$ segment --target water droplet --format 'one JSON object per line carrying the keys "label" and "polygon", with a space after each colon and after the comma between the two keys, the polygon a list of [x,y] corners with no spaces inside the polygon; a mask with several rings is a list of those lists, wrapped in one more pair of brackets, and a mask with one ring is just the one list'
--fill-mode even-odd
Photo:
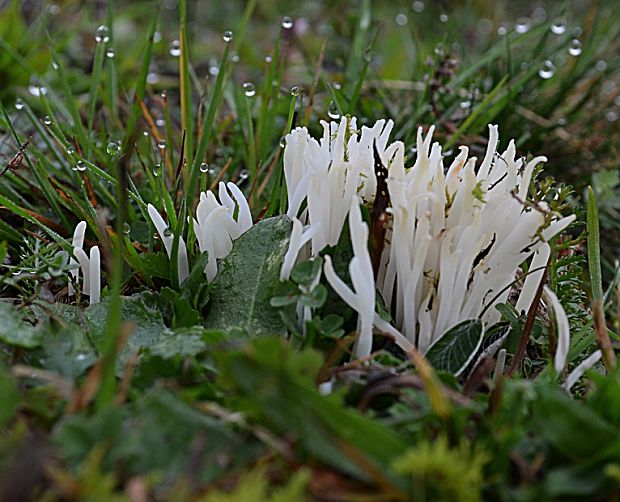
{"label": "water droplet", "polygon": [[395,23],[399,26],[406,26],[408,22],[408,18],[406,14],[404,13],[400,13],[396,15],[395,19]]}
{"label": "water droplet", "polygon": [[531,27],[531,19],[528,17],[522,17],[518,19],[517,20],[515,26],[515,31],[520,34],[525,33],[529,31]]}
{"label": "water droplet", "polygon": [[157,145],[160,150],[164,150],[166,147],[166,141],[164,139],[160,139],[157,144]]}
{"label": "water droplet", "polygon": [[332,85],[335,90],[340,90],[342,86],[341,85],[339,82],[332,82]]}
{"label": "water droplet", "polygon": [[228,30],[223,33],[223,37],[222,37],[224,42],[229,43],[233,40],[233,32],[229,30]]}
{"label": "water droplet", "polygon": [[562,117],[558,119],[558,125],[562,126],[566,125],[567,121],[565,117]]}
{"label": "water droplet", "polygon": [[469,109],[471,106],[471,101],[469,100],[465,100],[460,103],[460,108],[463,109]]}
{"label": "water droplet", "polygon": [[337,120],[340,118],[340,113],[337,104],[333,101],[331,101],[327,112],[330,119]]}
{"label": "water droplet", "polygon": [[506,35],[508,31],[507,27],[503,24],[502,24],[498,27],[497,32],[497,34],[501,36],[502,36]]}
{"label": "water droplet", "polygon": [[17,98],[14,105],[16,110],[21,110],[24,108],[24,104],[21,98]]}
{"label": "water droplet", "polygon": [[161,32],[157,31],[155,31],[153,35],[153,43],[160,43],[163,37]]}
{"label": "water droplet", "polygon": [[158,176],[161,169],[161,164],[156,164],[158,165],[155,165],[153,170],[153,174],[156,178]]}
{"label": "water droplet", "polygon": [[81,362],[87,359],[87,355],[83,353],[78,353],[75,358],[76,363],[77,362]]}
{"label": "water droplet", "polygon": [[71,156],[75,154],[75,151],[73,147],[68,147],[66,151],[66,154],[69,156]]}
{"label": "water droplet", "polygon": [[148,84],[155,84],[160,81],[160,76],[156,73],[155,72],[151,72],[147,74],[147,78],[146,80]]}
{"label": "water droplet", "polygon": [[114,59],[116,55],[115,52],[115,50],[111,48],[108,48],[106,52],[106,57],[109,59]]}
{"label": "water droplet", "polygon": [[532,18],[536,21],[534,22],[540,23],[544,22],[547,18],[547,12],[545,8],[541,6],[537,6],[532,12]]}
{"label": "water droplet", "polygon": [[61,10],[60,6],[56,4],[51,4],[49,7],[49,11],[51,15],[55,15],[54,16],[59,14]]}
{"label": "water droplet", "polygon": [[282,149],[283,148],[286,146],[286,138],[287,137],[283,136],[280,138],[279,145]]}
{"label": "water droplet", "polygon": [[97,43],[106,43],[110,40],[108,27],[104,25],[102,25],[97,28],[95,35],[95,39]]}
{"label": "water droplet", "polygon": [[85,163],[81,160],[79,160],[76,165],[76,169],[81,172],[84,172],[86,169],[87,168]]}
{"label": "water droplet", "polygon": [[28,85],[28,90],[30,94],[36,97],[43,96],[47,94],[47,89],[45,86],[37,85]]}
{"label": "water droplet", "polygon": [[577,39],[576,38],[571,41],[571,42],[568,49],[568,53],[572,56],[579,56],[582,52],[582,46],[581,42]]}
{"label": "water droplet", "polygon": [[175,57],[179,57],[181,54],[181,46],[179,40],[173,40],[170,46],[169,52],[171,56]]}
{"label": "water droplet", "polygon": [[244,93],[246,97],[251,97],[255,96],[256,92],[255,85],[251,82],[245,82],[244,84],[243,82],[243,87]]}
{"label": "water droplet", "polygon": [[233,53],[231,59],[233,63],[238,63],[240,61],[240,57],[239,54],[235,53]]}
{"label": "water droplet", "polygon": [[421,1],[414,1],[412,5],[412,10],[418,13],[419,13],[423,11],[425,7],[423,2]]}
{"label": "water droplet", "polygon": [[552,33],[557,35],[561,35],[565,33],[566,31],[566,24],[564,20],[560,19],[555,19],[552,23],[550,27]]}
{"label": "water droplet", "polygon": [[202,162],[200,166],[200,171],[203,173],[207,173],[209,170],[209,166],[206,162]]}
{"label": "water droplet", "polygon": [[249,177],[249,171],[246,169],[242,169],[239,173],[239,177],[241,181],[244,181],[248,179]]}
{"label": "water droplet", "polygon": [[606,61],[602,60],[598,60],[595,65],[596,70],[600,71],[598,72],[603,72],[607,69],[608,65],[607,65]]}
{"label": "water droplet", "polygon": [[52,124],[52,120],[50,116],[46,115],[43,119],[43,123],[48,126]]}
{"label": "water droplet", "polygon": [[149,137],[149,132],[145,130],[144,132],[143,130],[143,136],[145,137]]}
{"label": "water droplet", "polygon": [[272,63],[272,56],[268,55],[264,58],[265,63],[269,64]]}
{"label": "water droplet", "polygon": [[606,116],[607,121],[611,122],[615,122],[617,121],[619,117],[618,112],[611,110],[612,111],[608,111],[605,116]]}
{"label": "water droplet", "polygon": [[164,237],[168,238],[173,236],[172,231],[168,227],[164,230],[163,235]]}
{"label": "water droplet", "polygon": [[106,150],[109,155],[113,156],[117,155],[120,151],[120,145],[117,143],[112,141],[108,143]]}
{"label": "water droplet", "polygon": [[125,222],[123,226],[123,231],[125,235],[129,235],[131,231],[131,227],[129,223],[127,222]]}
{"label": "water droplet", "polygon": [[550,79],[555,73],[556,69],[554,65],[550,60],[546,60],[541,68],[538,73],[541,78],[546,79]]}
{"label": "water droplet", "polygon": [[157,127],[164,127],[165,125],[166,124],[164,119],[162,118],[157,118],[155,122]]}
{"label": "water droplet", "polygon": [[210,166],[208,170],[208,175],[212,177],[216,176],[220,171],[220,169],[216,166]]}
{"label": "water droplet", "polygon": [[299,96],[300,92],[300,88],[297,86],[293,86],[290,88],[290,92],[291,96],[295,97]]}
{"label": "water droplet", "polygon": [[439,16],[439,20],[443,23],[447,23],[449,18],[447,14],[442,14]]}
{"label": "water droplet", "polygon": [[54,70],[58,70],[59,66],[57,62],[56,61],[52,61],[52,67]]}
{"label": "water droplet", "polygon": [[281,26],[282,24],[282,28],[286,29],[290,29],[292,28],[294,23],[293,22],[292,18],[288,16],[284,16],[282,19]]}

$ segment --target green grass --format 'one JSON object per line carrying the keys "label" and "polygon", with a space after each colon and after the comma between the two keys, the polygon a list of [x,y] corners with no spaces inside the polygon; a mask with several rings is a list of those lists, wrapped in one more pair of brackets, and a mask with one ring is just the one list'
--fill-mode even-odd
{"label": "green grass", "polygon": [[[620,392],[614,353],[617,342],[618,172],[620,61],[620,12],[604,2],[550,4],[545,12],[526,2],[460,2],[445,10],[436,2],[229,2],[109,1],[103,9],[91,2],[67,1],[35,7],[13,0],[0,10],[0,486],[0,499],[39,500],[133,500],[129,492],[143,490],[154,500],[352,500],[363,494],[373,500],[546,500],[613,497],[619,487]],[[502,147],[513,137],[521,156],[544,154],[550,159],[531,187],[532,199],[548,201],[554,211],[578,214],[577,223],[553,243],[548,282],[564,304],[571,323],[570,370],[600,346],[605,356],[567,395],[553,369],[554,331],[543,307],[528,325],[526,350],[514,375],[494,377],[494,358],[457,378],[414,353],[410,360],[384,342],[366,365],[348,360],[357,317],[322,284],[312,284],[314,264],[299,264],[291,280],[280,284],[270,259],[281,257],[286,199],[282,162],[285,134],[301,125],[320,135],[320,121],[348,113],[367,125],[382,117],[395,120],[393,137],[414,146],[417,128],[434,126],[450,160],[463,143],[480,159],[485,151],[487,123],[499,124]],[[252,242],[239,240],[226,263],[233,267],[208,285],[202,272],[207,262],[196,246],[193,219],[200,191],[217,187],[217,181],[234,181],[246,194],[256,222]],[[87,298],[67,296],[67,279],[73,229],[80,220],[87,221],[86,247],[100,245],[103,263],[103,302],[89,307]],[[506,303],[501,323],[487,330],[489,339],[509,325],[512,331],[505,343],[509,368],[527,319]],[[154,204],[175,234],[170,261],[147,214],[147,204]],[[191,274],[181,285],[175,265],[182,237],[187,245]],[[313,315],[301,337],[294,302],[310,306]],[[344,274],[351,251],[342,243],[329,253]],[[529,30],[514,29],[518,19],[529,16]],[[573,38],[581,40],[581,54],[569,54]],[[546,61],[555,69],[543,79]],[[250,290],[253,309],[244,310]],[[408,166],[416,154],[407,150]],[[178,40],[179,54],[169,51]]]}

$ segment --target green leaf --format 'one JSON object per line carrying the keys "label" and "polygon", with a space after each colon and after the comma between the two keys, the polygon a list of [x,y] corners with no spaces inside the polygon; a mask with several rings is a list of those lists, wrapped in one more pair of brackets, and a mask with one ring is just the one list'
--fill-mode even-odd
{"label": "green leaf", "polygon": [[309,287],[316,278],[322,272],[323,261],[322,257],[317,257],[316,259],[304,261],[294,266],[291,272],[291,279],[298,284],[304,286]]}
{"label": "green leaf", "polygon": [[23,321],[16,307],[4,302],[0,302],[0,318],[3,322],[0,322],[0,340],[8,345],[31,349],[40,346],[43,334],[43,330],[40,324],[35,326]]}
{"label": "green leaf", "polygon": [[[158,356],[164,359],[170,359],[179,356],[185,357],[188,356],[194,356],[206,350],[207,344],[204,340],[204,335],[206,331],[202,327],[196,327],[180,329],[161,337],[159,341],[152,345],[149,350],[151,354]],[[221,332],[209,331],[208,333],[210,337],[223,341],[225,337]]]}
{"label": "green leaf", "polygon": [[484,333],[484,327],[481,321],[477,319],[470,319],[462,322],[445,332],[440,339],[435,342],[424,355],[436,369],[446,371],[458,376],[466,367],[477,351],[482,341]]}
{"label": "green leaf", "polygon": [[172,308],[172,327],[176,328],[193,326],[202,323],[202,317],[198,311],[194,309],[188,300],[180,295],[177,291],[167,287],[166,287],[161,290],[161,297],[168,301]]}
{"label": "green leaf", "polygon": [[291,221],[286,215],[263,220],[250,229],[236,241],[230,254],[220,265],[220,270],[211,288],[209,310],[206,322],[207,327],[225,331],[236,330],[246,330],[250,335],[285,334],[286,330],[277,309],[270,304],[274,289],[278,283],[281,264],[287,250],[291,229]]}
{"label": "green leaf", "polygon": [[[156,307],[156,298],[150,293],[140,293],[129,297],[121,295],[121,320],[131,323],[132,330],[125,346],[119,356],[119,360],[122,364],[132,353],[153,345],[164,335],[168,333],[168,329],[164,323],[161,313]],[[84,314],[87,320],[96,342],[102,343],[105,330],[109,307],[109,296],[100,303],[91,305],[84,310]]]}

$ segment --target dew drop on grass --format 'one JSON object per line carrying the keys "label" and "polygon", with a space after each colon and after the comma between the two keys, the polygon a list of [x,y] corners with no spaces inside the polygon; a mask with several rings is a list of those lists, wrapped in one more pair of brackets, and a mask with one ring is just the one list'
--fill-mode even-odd
{"label": "dew drop on grass", "polygon": [[154,166],[153,170],[153,174],[156,178],[158,176],[161,169],[161,164],[158,164]]}
{"label": "dew drop on grass", "polygon": [[48,126],[52,124],[52,120],[50,116],[46,115],[43,119],[43,123]]}
{"label": "dew drop on grass", "polygon": [[163,235],[164,237],[168,238],[173,236],[172,232],[168,227],[164,230]]}
{"label": "dew drop on grass", "polygon": [[235,53],[233,53],[231,59],[233,63],[238,63],[240,61],[240,57],[239,54]]}
{"label": "dew drop on grass", "polygon": [[408,18],[406,14],[404,13],[400,13],[395,16],[395,23],[399,26],[406,26],[408,22]]}
{"label": "dew drop on grass", "polygon": [[283,148],[286,146],[286,138],[287,137],[283,136],[280,138],[279,145],[282,149]]}
{"label": "dew drop on grass", "polygon": [[247,169],[242,169],[239,173],[239,177],[241,181],[244,181],[248,179],[249,177],[249,173]]}
{"label": "dew drop on grass", "polygon": [[202,162],[200,166],[200,170],[202,173],[206,173],[209,172],[209,166],[206,162]]}
{"label": "dew drop on grass", "polygon": [[110,40],[108,27],[104,25],[102,25],[97,28],[95,35],[95,39],[97,43],[106,43]]}
{"label": "dew drop on grass", "polygon": [[545,79],[549,79],[554,76],[556,69],[554,65],[550,60],[546,60],[543,65],[543,66],[539,71],[538,73],[541,78]]}
{"label": "dew drop on grass", "polygon": [[212,166],[208,168],[208,175],[213,177],[219,174],[219,168],[215,166]]}
{"label": "dew drop on grass", "polygon": [[606,61],[602,60],[598,60],[595,65],[596,70],[597,70],[600,72],[604,72],[607,68],[608,66]]}
{"label": "dew drop on grass", "polygon": [[155,31],[153,35],[153,43],[160,43],[163,37],[161,32],[157,31]]}
{"label": "dew drop on grass", "polygon": [[67,147],[66,154],[69,156],[71,156],[75,154],[75,152],[74,148],[70,147],[68,149]]}
{"label": "dew drop on grass", "polygon": [[330,119],[336,120],[340,118],[340,113],[336,104],[334,101],[331,101],[329,106],[328,109],[328,115]]}
{"label": "dew drop on grass", "polygon": [[125,222],[123,226],[123,231],[125,235],[129,235],[131,231],[131,227],[129,223]]}
{"label": "dew drop on grass", "polygon": [[224,32],[222,37],[224,42],[229,43],[233,40],[233,32],[229,30],[228,30]]}
{"label": "dew drop on grass", "polygon": [[243,87],[244,93],[246,97],[251,97],[255,96],[256,92],[256,90],[255,85],[251,82],[245,82],[244,84],[243,82]]}
{"label": "dew drop on grass", "polygon": [[108,154],[109,155],[113,156],[117,155],[120,151],[120,145],[117,143],[112,141],[108,143],[106,150]]}
{"label": "dew drop on grass", "polygon": [[114,59],[116,55],[115,52],[115,50],[111,48],[108,48],[106,52],[106,57],[109,59]]}
{"label": "dew drop on grass", "polygon": [[170,46],[169,52],[171,56],[175,57],[179,57],[181,54],[181,46],[179,40],[173,40]]}
{"label": "dew drop on grass", "polygon": [[300,88],[297,86],[292,86],[290,89],[290,95],[294,97],[295,97],[299,96],[300,92]]}
{"label": "dew drop on grass", "polygon": [[24,104],[21,98],[17,98],[14,105],[16,110],[21,110],[24,108]]}
{"label": "dew drop on grass", "polygon": [[581,55],[582,51],[582,46],[581,42],[577,39],[576,38],[571,41],[568,50],[569,55],[573,56],[577,56]]}
{"label": "dew drop on grass", "polygon": [[81,172],[84,172],[86,169],[87,168],[85,163],[84,162],[80,160],[81,161],[78,161],[76,165],[76,169]]}
{"label": "dew drop on grass", "polygon": [[515,26],[515,31],[520,34],[525,33],[529,31],[531,27],[531,19],[528,17],[522,17],[518,19],[517,20]]}
{"label": "dew drop on grass", "polygon": [[292,28],[294,23],[293,22],[292,18],[288,16],[284,16],[282,19],[281,26],[282,24],[282,28],[286,29],[290,29]]}
{"label": "dew drop on grass", "polygon": [[565,33],[566,31],[566,24],[562,19],[558,19],[553,21],[550,27],[552,33],[557,35],[561,35]]}
{"label": "dew drop on grass", "polygon": [[166,141],[162,139],[160,139],[157,144],[157,145],[160,150],[164,150],[166,147]]}
{"label": "dew drop on grass", "polygon": [[503,24],[502,24],[498,27],[497,32],[497,34],[501,36],[502,36],[506,35],[508,31],[507,27]]}
{"label": "dew drop on grass", "polygon": [[28,90],[30,94],[36,97],[47,95],[47,89],[45,86],[37,85],[28,85]]}
{"label": "dew drop on grass", "polygon": [[155,122],[157,127],[164,127],[165,125],[165,120],[162,118],[157,118]]}
{"label": "dew drop on grass", "polygon": [[460,108],[463,109],[469,109],[471,106],[471,101],[469,100],[465,100],[460,103]]}
{"label": "dew drop on grass", "polygon": [[447,14],[442,14],[439,16],[439,20],[443,23],[447,23],[449,18]]}
{"label": "dew drop on grass", "polygon": [[412,5],[412,10],[417,13],[420,13],[425,9],[424,2],[417,0],[419,1],[414,1]]}
{"label": "dew drop on grass", "polygon": [[81,362],[87,359],[87,355],[83,353],[78,353],[75,357],[75,361],[77,362]]}

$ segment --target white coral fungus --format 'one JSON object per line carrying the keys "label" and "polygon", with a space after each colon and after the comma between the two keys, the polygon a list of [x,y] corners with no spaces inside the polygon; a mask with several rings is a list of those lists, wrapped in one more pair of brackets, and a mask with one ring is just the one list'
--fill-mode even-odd
{"label": "white coral fungus", "polygon": [[[369,326],[374,318],[375,286],[393,313],[396,326],[408,341],[424,352],[448,330],[464,319],[480,317],[487,325],[496,322],[500,317],[493,305],[506,302],[519,266],[533,255],[532,270],[546,264],[550,250],[546,242],[563,230],[575,219],[574,215],[561,218],[551,213],[546,203],[529,201],[528,192],[534,169],[546,157],[535,157],[528,162],[516,157],[516,146],[512,140],[504,152],[498,153],[498,129],[489,125],[489,139],[486,154],[477,169],[475,157],[468,158],[468,148],[464,147],[446,170],[441,145],[432,142],[433,126],[425,136],[418,129],[415,164],[405,168],[404,146],[401,142],[387,143],[393,122],[380,120],[372,127],[357,128],[355,119],[345,117],[339,122],[323,123],[324,134],[320,141],[313,139],[305,128],[297,128],[287,136],[283,161],[288,193],[288,216],[300,218],[290,255],[316,256],[321,250],[338,242],[348,213],[355,256],[349,266],[355,294],[338,278],[326,256],[325,275],[339,295],[359,313],[359,337],[356,356],[369,355],[372,344]],[[371,205],[377,196],[378,182],[374,167],[375,146],[381,162],[387,169],[387,189],[391,203],[389,225],[376,279],[369,273],[368,232],[361,220],[358,199]],[[517,306],[529,308],[541,273],[526,282]],[[291,270],[293,258],[287,255],[283,276]],[[303,253],[306,239],[311,240],[311,249]],[[556,358],[557,367],[565,357],[563,353]],[[378,327],[382,329],[396,331],[390,326]]]}

